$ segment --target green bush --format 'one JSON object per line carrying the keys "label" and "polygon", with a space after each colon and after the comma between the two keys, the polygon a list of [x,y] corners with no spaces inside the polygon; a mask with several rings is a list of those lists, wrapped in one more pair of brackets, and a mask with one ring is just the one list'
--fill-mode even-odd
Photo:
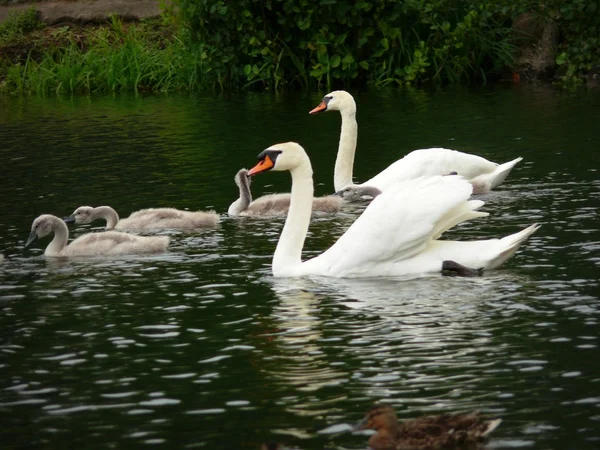
{"label": "green bush", "polygon": [[16,40],[23,39],[25,34],[32,31],[43,28],[45,26],[38,18],[36,10],[33,6],[22,11],[11,11],[4,23],[0,24],[0,44],[10,43]]}
{"label": "green bush", "polygon": [[483,78],[512,61],[513,50],[506,21],[495,13],[494,2],[438,0],[384,0],[380,2],[337,0],[241,0],[235,3],[222,0],[178,0],[182,23],[187,27],[189,39],[197,47],[204,66],[209,70],[212,83],[223,88],[238,88],[256,85],[262,88],[276,89],[283,85],[331,85],[370,84],[470,81],[475,78]]}

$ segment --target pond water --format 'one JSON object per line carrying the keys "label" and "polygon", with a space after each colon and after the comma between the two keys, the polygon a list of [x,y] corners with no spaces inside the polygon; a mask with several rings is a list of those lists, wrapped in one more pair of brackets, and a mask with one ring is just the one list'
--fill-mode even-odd
{"label": "pond water", "polygon": [[[284,219],[230,219],[224,213],[238,194],[232,178],[239,168],[254,166],[258,152],[279,141],[296,140],[305,146],[314,164],[317,196],[331,192],[340,121],[339,113],[308,114],[323,95],[156,96],[58,99],[0,98],[0,196],[0,251],[7,258],[0,268],[0,439],[4,448],[175,448],[256,449],[261,441],[274,440],[305,449],[366,448],[367,435],[347,431],[376,400],[393,403],[401,419],[423,414],[476,409],[503,420],[489,444],[489,448],[596,449],[600,446],[599,266],[600,262],[599,91],[566,94],[547,89],[496,86],[492,88],[356,93],[360,137],[354,176],[363,181],[411,150],[439,145],[477,154],[500,163],[522,155],[523,159],[502,186],[482,197],[491,216],[457,226],[445,238],[468,239],[508,235],[536,221],[544,225],[502,268],[475,279],[435,276],[416,279],[337,280],[272,278],[269,265]],[[186,233],[171,231],[170,252],[159,256],[64,260],[45,259],[43,251],[48,239],[23,250],[33,219],[42,212],[65,216],[83,205],[111,204],[123,216],[147,206],[218,210],[223,219],[219,229]],[[353,210],[342,214],[314,216],[304,254],[309,257],[327,248],[358,216]],[[290,190],[289,174],[271,173],[254,179],[254,195]],[[101,230],[101,225],[71,227],[72,235]]]}

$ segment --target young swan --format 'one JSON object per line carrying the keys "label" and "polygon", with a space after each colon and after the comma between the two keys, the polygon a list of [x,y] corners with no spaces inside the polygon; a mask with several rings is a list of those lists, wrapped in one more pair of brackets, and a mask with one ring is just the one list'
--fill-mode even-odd
{"label": "young swan", "polygon": [[206,212],[200,211],[185,211],[172,208],[152,208],[144,209],[134,212],[128,217],[120,220],[117,212],[109,206],[89,207],[91,206],[81,206],[75,210],[72,214],[64,219],[65,223],[87,224],[100,219],[106,220],[106,230],[115,229],[120,229],[143,230],[153,229],[153,230],[170,228],[181,229],[212,227],[217,225],[219,221],[219,216],[213,211]]}
{"label": "young swan", "polygon": [[[284,214],[288,212],[291,200],[291,194],[285,193],[266,195],[252,201],[252,197],[250,189],[251,180],[246,169],[242,169],[237,172],[234,180],[239,189],[240,197],[229,206],[228,213],[231,216],[266,216]],[[312,205],[312,211],[332,213],[338,211],[344,202],[342,198],[331,195],[330,196],[318,197],[313,198]]]}
{"label": "young swan", "polygon": [[437,416],[425,416],[399,423],[392,407],[388,405],[374,405],[367,413],[362,421],[355,426],[355,430],[368,429],[373,429],[377,432],[369,438],[368,445],[372,450],[395,450],[399,449],[434,450],[465,448],[477,448],[486,441],[489,434],[500,425],[502,419],[488,420],[481,420],[476,413],[464,414],[445,414]]}
{"label": "young swan", "polygon": [[67,226],[63,220],[53,215],[44,214],[34,220],[29,237],[24,248],[28,247],[36,240],[54,232],[54,237],[43,253],[47,256],[65,257],[76,256],[106,256],[166,252],[170,237],[165,236],[139,236],[126,233],[111,231],[96,233],[90,233],[80,236],[67,245],[69,235]]}
{"label": "young swan", "polygon": [[373,199],[382,193],[381,190],[373,186],[367,186],[358,185],[354,186],[349,186],[335,193],[339,196],[344,200],[348,202],[359,202]]}

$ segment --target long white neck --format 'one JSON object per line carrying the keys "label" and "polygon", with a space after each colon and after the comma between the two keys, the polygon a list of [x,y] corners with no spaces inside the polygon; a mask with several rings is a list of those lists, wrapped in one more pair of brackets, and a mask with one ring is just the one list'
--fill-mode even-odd
{"label": "long white neck", "polygon": [[114,209],[109,206],[101,206],[94,208],[94,213],[93,220],[98,219],[106,219],[106,230],[113,229],[119,221],[119,217],[117,213]]}
{"label": "long white neck", "polygon": [[250,189],[250,182],[247,175],[241,175],[237,178],[239,189],[239,198],[231,204],[228,210],[228,215],[237,215],[246,210],[252,201],[252,197]]}
{"label": "long white neck", "polygon": [[309,225],[312,211],[312,202],[314,190],[312,177],[313,171],[307,156],[305,163],[297,167],[291,171],[292,178],[291,201],[288,215],[273,257],[272,268],[274,276],[295,276],[295,271],[301,264],[301,254]]}
{"label": "long white neck", "polygon": [[337,192],[348,186],[353,184],[352,176],[354,160],[357,142],[358,127],[356,117],[356,109],[352,108],[346,111],[340,111],[342,121],[340,138],[334,172],[334,187]]}
{"label": "long white neck", "polygon": [[54,236],[52,240],[45,250],[45,255],[52,256],[57,256],[61,254],[64,250],[66,248],[69,234],[67,225],[62,220],[58,219],[52,221],[53,225]]}

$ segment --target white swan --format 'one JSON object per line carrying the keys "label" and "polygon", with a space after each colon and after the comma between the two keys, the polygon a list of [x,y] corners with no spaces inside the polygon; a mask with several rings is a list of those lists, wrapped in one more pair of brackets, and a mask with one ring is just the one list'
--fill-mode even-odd
{"label": "white swan", "polygon": [[[413,151],[401,159],[393,163],[377,175],[361,185],[368,186],[374,186],[384,191],[398,181],[417,178],[423,176],[444,175],[454,171],[471,182],[474,194],[485,193],[502,183],[511,170],[522,158],[520,157],[501,165],[489,161],[482,157],[444,148],[430,148]],[[352,178],[358,128],[356,117],[356,105],[353,96],[345,91],[333,91],[325,96],[319,105],[308,113],[313,114],[323,111],[339,111],[342,118],[342,124],[337,157],[334,172],[334,187],[337,192],[348,186],[354,185]]]}
{"label": "white swan", "polygon": [[[228,213],[231,216],[267,216],[284,214],[288,212],[290,205],[291,195],[287,193],[272,194],[263,196],[253,201],[250,189],[250,180],[247,169],[241,169],[236,174],[234,180],[239,189],[239,193],[240,197],[229,206]],[[330,196],[318,197],[313,198],[312,207],[312,211],[332,213],[338,211],[344,202],[341,196],[328,195]],[[353,195],[348,192],[348,196]]]}
{"label": "white swan", "polygon": [[152,229],[154,230],[171,228],[180,229],[211,227],[216,226],[219,222],[219,216],[213,211],[204,212],[202,211],[187,211],[170,208],[152,208],[144,209],[134,212],[128,217],[120,220],[117,212],[109,206],[89,207],[91,206],[80,206],[69,216],[64,218],[65,223],[87,224],[99,219],[107,220],[105,230],[116,229],[147,230]]}
{"label": "white swan", "polygon": [[53,215],[45,214],[34,219],[29,237],[24,248],[29,247],[36,239],[44,237],[53,232],[55,236],[43,253],[47,256],[97,256],[120,255],[165,252],[169,242],[169,236],[139,236],[121,232],[109,231],[85,234],[77,238],[67,245],[69,235],[68,228],[63,220]]}
{"label": "white swan", "polygon": [[272,271],[275,277],[314,275],[338,277],[394,276],[453,270],[471,272],[468,268],[479,269],[494,269],[507,260],[528,237],[538,229],[539,225],[535,224],[515,234],[499,239],[463,242],[437,240],[442,233],[460,222],[488,214],[475,211],[485,203],[479,200],[468,200],[473,187],[460,176],[443,176],[425,177],[398,183],[374,199],[362,214],[331,248],[315,258],[302,262],[301,254],[311,215],[311,200],[313,193],[312,168],[308,157],[300,144],[289,142],[271,146],[259,155],[259,163],[248,172],[251,176],[267,170],[290,171],[292,178],[291,206],[273,258]]}

